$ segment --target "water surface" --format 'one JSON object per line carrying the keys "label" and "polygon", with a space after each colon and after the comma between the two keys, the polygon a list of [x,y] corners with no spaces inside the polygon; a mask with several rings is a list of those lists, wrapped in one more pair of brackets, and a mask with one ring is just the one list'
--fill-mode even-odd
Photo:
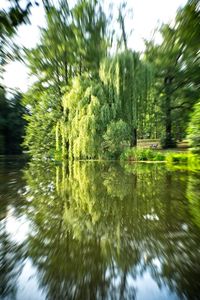
{"label": "water surface", "polygon": [[137,164],[122,166],[120,164],[104,162],[78,162],[56,166],[52,164],[32,164],[26,165],[18,159],[0,159],[0,299],[34,300],[91,299],[149,299],[200,299],[200,175],[177,171],[171,171],[159,164]]}

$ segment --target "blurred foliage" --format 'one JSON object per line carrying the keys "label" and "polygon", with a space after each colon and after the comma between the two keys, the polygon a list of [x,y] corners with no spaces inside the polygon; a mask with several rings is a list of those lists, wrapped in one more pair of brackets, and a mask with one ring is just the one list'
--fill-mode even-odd
{"label": "blurred foliage", "polygon": [[188,137],[190,144],[191,148],[192,146],[192,151],[197,154],[200,154],[200,102],[198,102],[194,107],[194,109],[191,115],[191,118],[188,129]]}
{"label": "blurred foliage", "polygon": [[68,156],[71,158],[79,158],[83,159],[92,158],[98,158],[100,155],[100,151],[102,139],[102,134],[106,126],[110,116],[106,115],[107,109],[105,90],[104,86],[97,80],[92,80],[86,77],[87,78],[82,77],[78,77],[73,80],[71,89],[64,95],[63,100],[64,113],[66,116],[66,120],[64,124],[65,131],[60,132],[60,144],[63,145],[63,134],[69,145]]}
{"label": "blurred foliage", "polygon": [[56,121],[61,117],[61,109],[59,105],[59,99],[57,93],[51,88],[45,90],[47,91],[41,91],[40,87],[36,83],[24,96],[22,101],[24,106],[27,108],[27,112],[24,116],[25,121],[29,124],[25,129],[25,138],[23,143],[24,149],[34,156],[38,159],[42,157],[45,158],[53,158],[55,151],[55,129],[54,125]]}
{"label": "blurred foliage", "polygon": [[[138,100],[145,105],[145,94],[149,88],[148,67],[143,64],[140,60],[137,54],[129,50],[121,53],[104,61],[100,68],[100,78],[91,80],[88,76],[76,77],[72,81],[72,85],[63,97],[64,117],[64,123],[60,124],[57,138],[58,144],[58,148],[66,149],[64,145],[67,143],[69,147],[65,154],[71,158],[80,159],[110,157],[119,155],[122,149],[120,151],[121,146],[118,144],[119,140],[128,142],[128,144],[134,144],[136,141],[137,116]],[[137,81],[132,84],[133,76],[137,77]],[[61,129],[64,124],[65,130]]]}
{"label": "blurred foliage", "polygon": [[[50,157],[58,159],[66,157],[70,151],[69,146],[72,154],[74,150],[74,156],[78,156],[74,144],[78,144],[73,140],[73,144],[69,145],[69,140],[73,139],[67,135],[73,127],[72,136],[77,136],[77,125],[68,124],[68,118],[72,118],[75,112],[73,108],[69,117],[68,107],[63,109],[62,98],[63,94],[68,91],[75,96],[77,91],[73,94],[73,82],[79,80],[74,78],[79,76],[84,79],[84,75],[87,79],[88,94],[90,88],[89,83],[91,83],[91,90],[93,84],[98,76],[98,72],[100,61],[106,54],[108,41],[109,38],[106,31],[107,24],[107,20],[99,1],[88,1],[80,0],[70,9],[66,1],[59,1],[57,8],[51,6],[46,15],[47,28],[41,30],[41,39],[36,49],[26,50],[27,59],[31,71],[37,78],[37,82],[32,89],[25,96],[24,104],[31,107],[29,117],[25,117],[28,121],[25,140],[25,144],[29,149],[31,155]],[[96,149],[97,141],[89,145],[90,149],[87,154],[84,147],[84,144],[82,148],[83,157],[96,155]],[[44,111],[45,107],[51,111],[52,120],[47,122],[40,119]],[[92,131],[91,131],[90,141],[85,140],[85,148],[93,140]],[[93,104],[96,105],[96,99],[88,110],[93,114],[92,109]],[[39,142],[34,138],[39,135],[41,138]],[[87,130],[87,122],[82,130]],[[38,126],[40,122],[44,126]],[[78,91],[77,96],[82,94]],[[94,120],[96,124],[100,121]],[[39,92],[34,93],[35,89]],[[86,83],[82,83],[84,87]],[[77,98],[74,98],[75,103]]]}
{"label": "blurred foliage", "polygon": [[154,150],[142,148],[126,148],[124,150],[120,156],[120,160],[131,161],[165,161],[165,154]]}
{"label": "blurred foliage", "polygon": [[[200,179],[199,174],[195,174],[197,175],[192,175],[190,176],[187,191],[187,197],[189,201],[189,207],[192,218],[194,223],[200,228],[200,198],[199,193]],[[199,165],[200,167],[200,164]],[[200,171],[200,168],[199,169]]]}
{"label": "blurred foliage", "polygon": [[125,145],[127,145],[130,139],[130,129],[127,124],[124,121],[120,120],[115,122],[113,121],[110,122],[105,133],[103,137],[104,139],[103,146],[114,158],[118,158],[122,151]]}
{"label": "blurred foliage", "polygon": [[26,23],[25,24],[29,22],[30,9],[33,4],[33,3],[37,5],[39,4],[35,1],[26,0],[25,3],[21,3],[24,1],[18,0],[10,0],[12,1],[7,1],[9,6],[5,9],[1,9],[0,12],[0,36],[5,35],[11,36],[11,35],[15,33],[18,26],[24,23]]}
{"label": "blurred foliage", "polygon": [[2,79],[3,74],[4,70],[3,66],[11,60],[16,58],[17,54],[18,48],[13,41],[12,37],[16,34],[18,28],[21,24],[25,24],[29,23],[30,8],[34,4],[38,3],[35,1],[26,0],[24,3],[20,0],[11,0],[6,2],[7,7],[1,8],[0,13],[0,79]]}
{"label": "blurred foliage", "polygon": [[166,163],[168,169],[171,170],[189,171],[193,173],[198,173],[200,170],[200,159],[199,155],[192,153],[188,152],[186,153],[170,153],[166,154]]}
{"label": "blurred foliage", "polygon": [[162,125],[161,130],[163,142],[165,147],[173,147],[175,144],[175,140],[179,139],[181,140],[186,134],[186,130],[189,119],[189,115],[195,102],[199,99],[199,84],[200,80],[199,76],[200,72],[199,59],[199,50],[197,46],[200,35],[200,18],[198,5],[198,1],[188,1],[185,7],[178,11],[175,24],[173,27],[169,25],[162,25],[161,32],[163,40],[161,45],[157,45],[152,41],[146,43],[145,58],[155,66],[155,72],[156,76],[154,85],[156,106],[161,109],[161,113],[158,117]]}

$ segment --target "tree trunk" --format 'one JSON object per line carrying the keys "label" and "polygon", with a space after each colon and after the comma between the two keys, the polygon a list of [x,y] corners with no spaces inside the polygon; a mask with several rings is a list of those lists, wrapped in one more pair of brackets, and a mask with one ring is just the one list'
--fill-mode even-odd
{"label": "tree trunk", "polygon": [[127,39],[125,30],[124,17],[123,18],[122,13],[120,9],[119,11],[119,20],[121,27],[122,31],[122,35],[124,44],[125,50],[127,50]]}
{"label": "tree trunk", "polygon": [[170,148],[175,146],[172,135],[172,123],[171,110],[172,112],[171,103],[171,93],[172,83],[173,77],[169,76],[167,77],[166,77],[164,81],[165,87],[166,98],[165,103],[165,135],[164,148]]}
{"label": "tree trunk", "polygon": [[131,138],[130,147],[136,147],[137,145],[137,129],[135,128],[132,129]]}
{"label": "tree trunk", "polygon": [[172,109],[168,106],[166,110],[166,118],[165,131],[166,137],[165,142],[165,146],[166,148],[171,147],[173,146],[172,129],[171,111],[171,110]]}

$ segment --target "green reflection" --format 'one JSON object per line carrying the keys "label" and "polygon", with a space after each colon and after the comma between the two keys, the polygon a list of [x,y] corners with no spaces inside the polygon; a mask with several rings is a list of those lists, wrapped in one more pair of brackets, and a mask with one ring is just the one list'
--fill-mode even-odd
{"label": "green reflection", "polygon": [[192,174],[190,174],[187,191],[187,197],[189,201],[189,206],[190,212],[192,216],[193,221],[200,229],[200,174],[196,175]]}
{"label": "green reflection", "polygon": [[199,278],[200,272],[197,265],[199,257],[198,247],[199,243],[197,226],[190,219],[190,205],[185,197],[187,190],[188,179],[186,174],[167,171],[164,166],[155,164],[151,165],[144,164],[121,166],[113,163],[85,162],[75,162],[68,165],[57,166],[51,165],[39,165],[31,164],[24,174],[27,184],[26,203],[24,210],[32,224],[32,230],[27,239],[29,256],[38,270],[40,287],[46,291],[47,299],[134,299],[137,295],[137,286],[135,280],[141,278],[147,272],[162,290],[167,288],[181,297],[186,297],[190,299],[197,299],[199,295]]}
{"label": "green reflection", "polygon": [[[11,219],[19,215],[20,208],[19,208],[22,203],[22,200],[18,192],[22,188],[23,184],[19,175],[20,173],[20,168],[24,165],[23,161],[18,161],[16,158],[10,157],[8,162],[5,157],[0,156],[0,161],[0,299],[16,299],[17,287],[17,282],[22,270],[26,251],[24,242],[22,240],[19,244],[9,231],[8,228],[9,223],[12,223]],[[13,226],[17,225],[13,222]]]}

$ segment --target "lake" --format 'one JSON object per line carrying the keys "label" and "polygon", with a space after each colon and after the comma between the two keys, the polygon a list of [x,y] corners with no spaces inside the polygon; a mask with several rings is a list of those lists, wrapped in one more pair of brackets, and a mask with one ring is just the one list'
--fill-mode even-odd
{"label": "lake", "polygon": [[200,299],[200,174],[169,170],[162,164],[124,164],[109,162],[72,162],[59,165],[51,163],[26,163],[18,158],[1,157],[0,164],[0,299],[34,300],[91,299],[137,299],[144,300],[159,299]]}

